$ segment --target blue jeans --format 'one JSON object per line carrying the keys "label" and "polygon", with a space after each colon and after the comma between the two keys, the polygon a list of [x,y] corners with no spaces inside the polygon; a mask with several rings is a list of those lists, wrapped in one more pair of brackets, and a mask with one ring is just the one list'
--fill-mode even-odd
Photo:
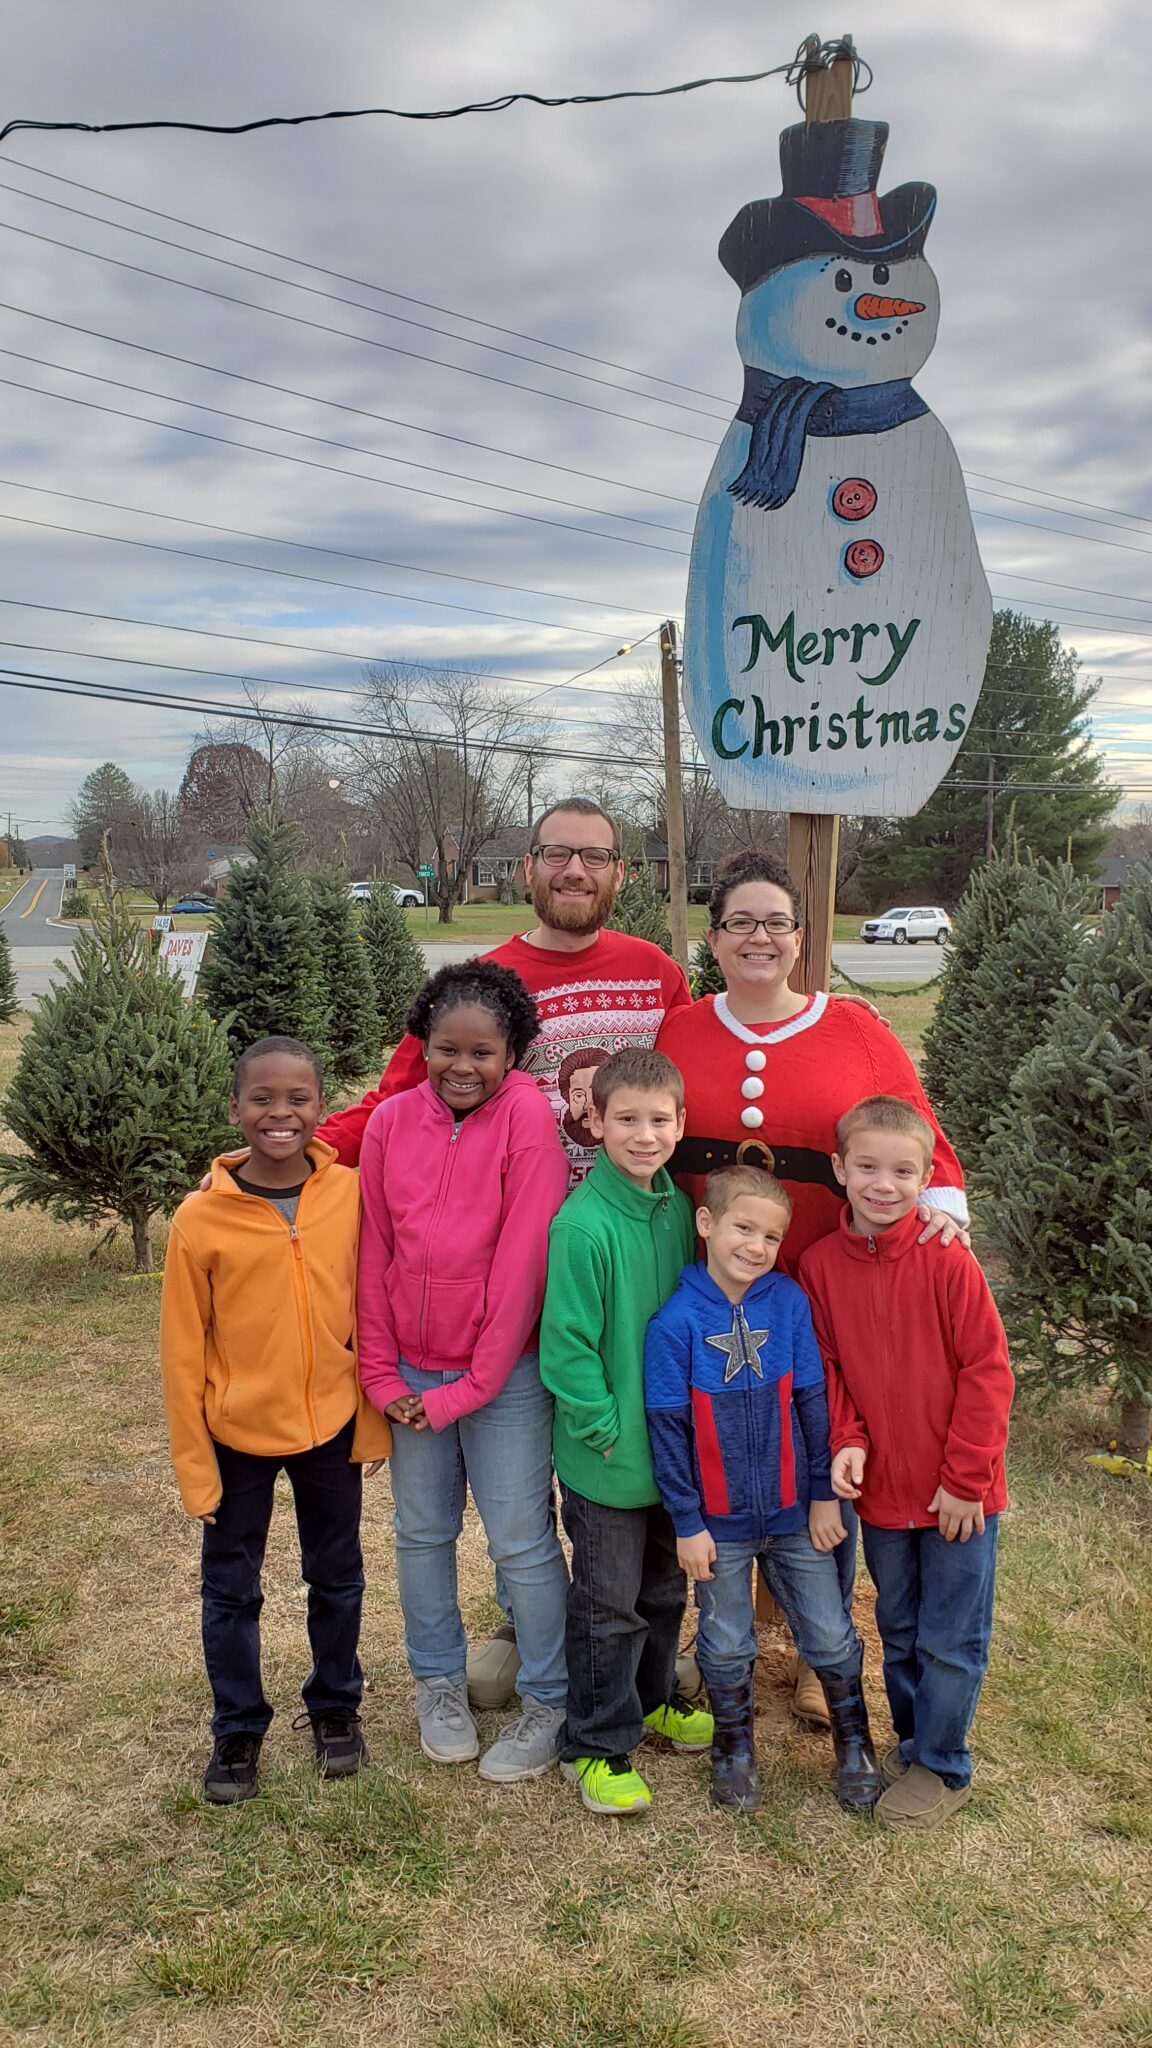
{"label": "blue jeans", "polygon": [[675,1693],[675,1667],[686,1600],[686,1579],[676,1553],[676,1537],[670,1517],[662,1505],[622,1508],[596,1503],[562,1485],[561,1514],[572,1545],[572,1583],[568,1599],[567,1644],[569,1683],[566,1720],[560,1739],[560,1757],[569,1763],[578,1757],[609,1758],[628,1755],[644,1735],[644,1717],[670,1701]]}
{"label": "blue jeans", "polygon": [[768,1589],[782,1609],[801,1656],[817,1671],[829,1671],[846,1678],[858,1677],[862,1664],[862,1644],[845,1613],[841,1582],[834,1553],[816,1551],[806,1528],[788,1535],[766,1535],[758,1544],[717,1542],[712,1581],[696,1581],[694,1592],[699,1615],[696,1655],[706,1685],[732,1686],[749,1677],[757,1655],[751,1576],[754,1561]]}
{"label": "blue jeans", "polygon": [[260,1653],[261,1575],[278,1471],[283,1467],[292,1487],[301,1553],[302,1575],[308,1587],[307,1627],[313,1662],[301,1695],[312,1716],[329,1710],[356,1712],[361,1699],[362,1673],[357,1653],[364,1582],[360,1537],[362,1470],[350,1462],[354,1425],[351,1419],[332,1440],[284,1458],[240,1452],[218,1442],[215,1446],[223,1489],[214,1524],[202,1526],[202,1642],[214,1703],[213,1736],[265,1732],[274,1715],[262,1687]]}
{"label": "blue jeans", "polygon": [[[409,1666],[416,1679],[443,1677],[464,1683],[467,1644],[457,1598],[456,1543],[462,1528],[466,1489],[470,1486],[510,1607],[522,1663],[516,1687],[520,1693],[549,1706],[563,1706],[566,1696],[564,1640],[567,1574],[552,1515],[552,1398],[541,1382],[535,1353],[522,1355],[495,1399],[439,1431],[394,1425],[391,1470],[395,1518],[397,1570]],[[401,1361],[400,1372],[414,1394],[459,1379],[463,1374],[426,1372]]]}
{"label": "blue jeans", "polygon": [[991,1515],[981,1536],[974,1533],[966,1543],[947,1542],[936,1528],[885,1529],[863,1524],[864,1557],[877,1590],[876,1617],[883,1644],[883,1670],[889,1705],[903,1760],[932,1770],[953,1790],[968,1785],[973,1771],[966,1740],[981,1689],[990,1643],[999,1519]]}

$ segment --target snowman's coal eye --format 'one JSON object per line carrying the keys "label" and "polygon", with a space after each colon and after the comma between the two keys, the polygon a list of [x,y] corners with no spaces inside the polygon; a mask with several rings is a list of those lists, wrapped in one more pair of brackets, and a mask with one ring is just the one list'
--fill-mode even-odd
{"label": "snowman's coal eye", "polygon": [[890,274],[887,264],[877,264],[872,270],[872,279],[875,284],[880,285],[888,283]]}
{"label": "snowman's coal eye", "polygon": [[837,290],[843,292],[850,292],[853,287],[853,280],[850,272],[845,269],[839,269],[835,275],[834,284]]}

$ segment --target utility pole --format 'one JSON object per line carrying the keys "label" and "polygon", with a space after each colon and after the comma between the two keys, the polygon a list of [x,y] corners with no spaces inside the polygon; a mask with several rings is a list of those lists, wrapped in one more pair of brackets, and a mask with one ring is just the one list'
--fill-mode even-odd
{"label": "utility pole", "polygon": [[661,676],[665,773],[665,832],[668,857],[670,925],[673,955],[687,975],[689,968],[687,929],[687,886],[681,753],[680,703],[676,624],[668,619],[660,627]]}
{"label": "utility pole", "polygon": [[989,755],[988,762],[986,794],[985,843],[984,850],[986,859],[991,858],[994,845],[995,762],[995,756]]}
{"label": "utility pole", "polygon": [[529,832],[534,821],[535,812],[534,797],[534,758],[529,754],[527,764],[527,799]]}

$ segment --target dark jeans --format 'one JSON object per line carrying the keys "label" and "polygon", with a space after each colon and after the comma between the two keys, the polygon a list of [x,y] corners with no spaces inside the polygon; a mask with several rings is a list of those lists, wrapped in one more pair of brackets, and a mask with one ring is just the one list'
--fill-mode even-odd
{"label": "dark jeans", "polygon": [[567,1605],[566,1648],[568,1676],[567,1718],[560,1739],[560,1757],[567,1762],[579,1757],[605,1758],[628,1755],[642,1738],[644,1717],[672,1699],[675,1689],[675,1666],[686,1603],[686,1578],[676,1556],[676,1539],[671,1520],[661,1505],[624,1510],[596,1503],[561,1486],[561,1514],[572,1548],[572,1576]]}
{"label": "dark jeans", "polygon": [[966,1740],[981,1689],[990,1644],[999,1517],[989,1515],[983,1535],[973,1534],[967,1543],[945,1541],[936,1528],[884,1529],[862,1524],[865,1560],[876,1587],[876,1620],[882,1638],[885,1686],[902,1759],[933,1771],[955,1790],[971,1780],[972,1766]]}
{"label": "dark jeans", "polygon": [[278,1471],[285,1469],[292,1487],[301,1552],[302,1576],[308,1587],[307,1626],[313,1664],[301,1694],[309,1714],[358,1709],[363,1677],[357,1653],[364,1582],[360,1532],[362,1468],[349,1462],[355,1423],[351,1419],[333,1440],[284,1459],[240,1452],[216,1443],[223,1490],[214,1525],[204,1524],[202,1551],[202,1633],[205,1661],[215,1704],[211,1730],[216,1738],[240,1732],[263,1734],[274,1716],[261,1682],[259,1617],[263,1603],[261,1575]]}

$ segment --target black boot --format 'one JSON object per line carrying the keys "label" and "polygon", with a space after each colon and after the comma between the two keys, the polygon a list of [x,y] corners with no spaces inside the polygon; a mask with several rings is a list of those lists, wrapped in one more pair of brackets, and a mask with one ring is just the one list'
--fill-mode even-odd
{"label": "black boot", "polygon": [[837,1768],[836,1795],[841,1806],[849,1812],[870,1813],[883,1789],[882,1779],[872,1745],[867,1711],[860,1677],[847,1678],[825,1671],[817,1671],[828,1707]]}
{"label": "black boot", "polygon": [[708,1682],[708,1694],[714,1720],[714,1733],[711,1754],[711,1798],[713,1803],[728,1811],[750,1814],[756,1811],[762,1801],[762,1787],[755,1768],[754,1724],[752,1677],[751,1672],[737,1684],[721,1685]]}

